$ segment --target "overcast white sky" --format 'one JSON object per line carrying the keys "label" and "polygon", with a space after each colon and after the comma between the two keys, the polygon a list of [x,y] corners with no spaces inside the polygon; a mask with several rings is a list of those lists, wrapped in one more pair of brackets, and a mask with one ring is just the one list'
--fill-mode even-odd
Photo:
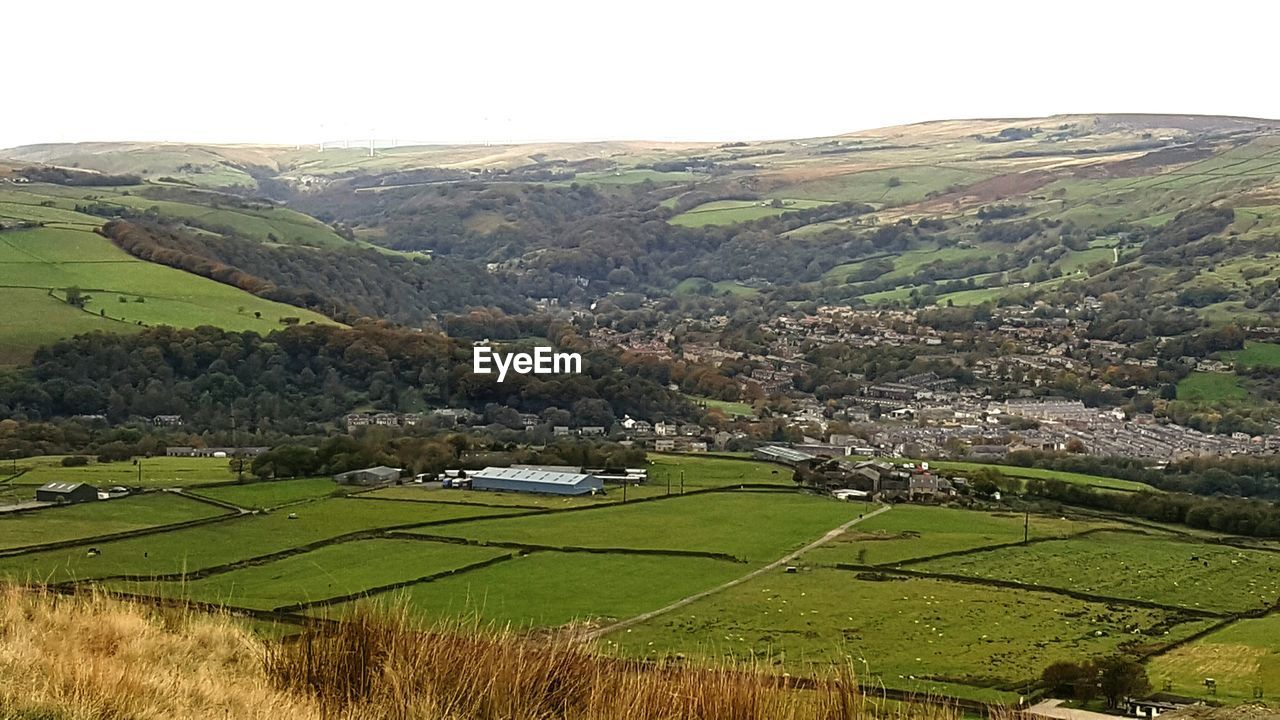
{"label": "overcast white sky", "polygon": [[702,2],[698,0],[629,2],[292,2],[225,0],[214,2],[4,0],[0,20],[0,147],[39,142],[134,140],[288,143],[375,137],[437,142],[622,139],[731,140],[815,136],[931,119],[1021,116],[1097,111],[1226,114],[1280,118],[1280,95],[1274,91],[1276,6],[1230,0],[1198,3],[1073,0],[1069,2]]}

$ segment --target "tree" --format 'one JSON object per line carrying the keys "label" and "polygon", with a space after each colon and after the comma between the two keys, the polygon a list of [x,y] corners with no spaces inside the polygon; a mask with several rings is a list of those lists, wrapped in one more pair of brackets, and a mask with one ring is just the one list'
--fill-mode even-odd
{"label": "tree", "polygon": [[83,308],[90,298],[90,296],[84,294],[82,290],[77,286],[66,287],[64,291],[66,303],[78,308]]}
{"label": "tree", "polygon": [[1076,663],[1068,661],[1059,661],[1051,664],[1042,671],[1041,679],[1044,685],[1048,688],[1049,692],[1055,695],[1080,698],[1085,685],[1092,689],[1093,682],[1092,669],[1088,663]]}
{"label": "tree", "polygon": [[1109,707],[1116,708],[1125,698],[1145,695],[1150,692],[1151,687],[1145,667],[1133,659],[1119,656],[1115,656],[1097,661],[1096,665],[1099,688]]}

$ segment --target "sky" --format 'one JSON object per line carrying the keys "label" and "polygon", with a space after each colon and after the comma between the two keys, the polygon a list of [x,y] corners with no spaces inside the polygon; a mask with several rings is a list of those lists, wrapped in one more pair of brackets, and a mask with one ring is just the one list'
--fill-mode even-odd
{"label": "sky", "polygon": [[368,139],[405,142],[501,142],[623,139],[724,141],[811,137],[934,119],[1037,116],[1078,112],[1163,112],[1280,117],[1280,94],[1272,92],[1274,32],[1280,9],[1270,3],[1217,0],[1212,3],[1074,0],[1070,2],[720,2],[716,1],[572,2],[403,1],[311,2],[221,0],[215,3],[129,1],[8,0],[0,11],[0,148],[32,143],[112,140],[295,143]]}

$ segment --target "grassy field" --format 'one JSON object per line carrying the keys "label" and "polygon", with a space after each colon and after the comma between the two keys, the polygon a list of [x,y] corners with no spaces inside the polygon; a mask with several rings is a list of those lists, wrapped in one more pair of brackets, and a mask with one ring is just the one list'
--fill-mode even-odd
{"label": "grassy field", "polygon": [[922,200],[931,193],[941,193],[954,186],[962,186],[983,178],[983,173],[952,167],[904,166],[887,169],[870,170],[840,175],[777,188],[776,193],[789,197],[835,202],[840,201],[856,201],[879,205],[898,205]]}
{"label": "grassy field", "polygon": [[170,493],[149,493],[129,497],[19,513],[0,513],[0,549],[9,549],[38,544],[111,534],[211,517],[225,512],[215,507]]}
{"label": "grassy field", "polygon": [[[24,484],[40,485],[50,482],[85,482],[102,489],[114,486],[155,488],[160,487],[182,487],[201,483],[234,482],[236,478],[226,458],[155,457],[138,459],[134,462],[126,461],[102,463],[91,460],[87,465],[75,467],[62,467],[61,456],[43,456],[18,460],[14,465],[18,471],[25,471],[17,480]],[[14,466],[4,466],[5,471]]]}
{"label": "grassy field", "polygon": [[1103,596],[1149,601],[1197,609],[1236,612],[1268,607],[1280,600],[1280,553],[1246,550],[1166,536],[1151,536],[1133,533],[1102,532],[1079,538],[1057,540],[927,561],[912,569],[1063,587]]}
{"label": "grassy field", "polygon": [[273,562],[249,566],[193,581],[143,582],[112,582],[109,587],[122,591],[264,610],[302,602],[310,602],[360,593],[388,585],[433,575],[508,554],[503,551],[464,545],[432,543],[411,540],[371,539],[333,545]]}
{"label": "grassy field", "polygon": [[[792,493],[774,492],[728,492],[684,497],[574,513],[479,521],[423,529],[423,533],[483,541],[516,542],[540,546],[685,550],[726,553],[752,563],[769,562],[857,516],[859,509],[846,503]],[[754,530],[749,533],[725,533],[722,524],[725,517]]]}
{"label": "grassy field", "polygon": [[1243,369],[1256,367],[1271,368],[1280,367],[1280,344],[1251,341],[1246,341],[1244,350],[1222,353],[1235,362],[1236,367]]}
{"label": "grassy field", "polygon": [[[464,617],[501,625],[546,627],[576,622],[627,618],[659,607],[742,574],[740,564],[701,558],[675,558],[629,555],[539,552],[478,570],[386,593],[377,599],[384,602],[405,601],[420,612],[431,617]],[[342,612],[340,605],[331,612]]]}
{"label": "grassy field", "polygon": [[156,535],[97,544],[101,554],[90,558],[84,546],[0,559],[0,575],[21,579],[46,578],[56,582],[123,574],[147,576],[187,572],[236,562],[263,555],[285,551],[352,533],[395,526],[498,514],[506,511],[492,508],[371,501],[338,498],[318,501],[296,509],[297,519],[290,519],[285,511],[231,519],[223,522]]}
{"label": "grassy field", "polygon": [[1201,372],[1197,371],[1188,375],[1177,383],[1177,398],[1184,401],[1213,403],[1224,401],[1243,400],[1247,395],[1246,390],[1240,385],[1236,376],[1224,373]]}
{"label": "grassy field", "polygon": [[750,404],[743,402],[721,400],[699,396],[686,396],[692,401],[700,405],[704,405],[709,409],[713,408],[721,410],[730,417],[738,416],[753,417],[755,413],[754,409]]}
{"label": "grassy field", "polygon": [[[1055,660],[1105,655],[1138,632],[1157,634],[1168,617],[1163,611],[1111,606],[1034,592],[1012,593],[1001,589],[959,585],[927,579],[868,581],[846,571],[814,569],[792,574],[777,571],[604,639],[624,654],[657,657],[678,653],[694,657],[728,657],[780,663],[794,673],[807,671],[807,665],[849,661],[861,670],[862,682],[877,680],[888,687],[990,699],[1015,700],[1019,686],[1036,678],[1044,667]],[[1181,633],[1199,625],[1178,627]]]}
{"label": "grassy field", "polygon": [[[903,560],[1020,541],[1024,539],[1024,516],[1016,513],[989,513],[936,507],[900,505],[847,531],[833,543],[812,551],[805,556],[806,561],[821,564],[843,563],[872,565],[881,564],[891,565]],[[1106,525],[1095,521],[1073,520],[1054,516],[1034,515],[1027,519],[1028,536],[1032,538],[1063,537]]]}
{"label": "grassy field", "polygon": [[[295,317],[301,322],[331,323],[327,318],[310,311],[257,297],[234,287],[168,267],[134,259],[85,227],[61,226],[0,232],[0,291],[10,303],[0,326],[0,362],[11,364],[26,361],[37,346],[89,330],[131,332],[142,326],[161,325],[184,327],[214,325],[232,330],[253,330],[264,333],[281,327],[280,318]],[[81,309],[64,303],[66,288],[79,287],[88,298]]]}
{"label": "grassy field", "polygon": [[[1193,642],[1151,659],[1147,667],[1153,683],[1158,688],[1168,681],[1172,686],[1172,692],[1225,702],[1255,701],[1254,688],[1260,688],[1265,694],[1262,699],[1269,704],[1275,704],[1275,694],[1280,686],[1280,615],[1239,621]],[[1210,694],[1204,684],[1206,677],[1216,680],[1216,692]]]}
{"label": "grassy field", "polygon": [[[325,478],[234,484],[226,459],[160,458],[143,460],[144,478],[152,485],[222,483],[188,490],[245,507],[278,509],[145,536],[0,557],[0,576],[24,580],[104,582],[109,589],[263,610],[318,603],[304,611],[318,616],[341,612],[367,594],[379,602],[405,602],[414,614],[543,629],[578,622],[593,626],[636,616],[745,575],[872,509],[867,504],[840,502],[796,491],[789,470],[771,464],[694,455],[650,454],[650,483],[628,489],[629,499],[664,495],[684,474],[685,489],[722,491],[622,504],[618,487],[602,498],[584,499],[446,490],[435,484],[399,486],[348,498],[329,496],[338,488]],[[1238,612],[1280,600],[1280,552],[1236,548],[1173,533],[1120,532],[1123,522],[1034,515],[1029,521],[1031,545],[1021,546],[1024,515],[903,504],[872,518],[796,561],[798,573],[775,570],[599,640],[601,648],[628,657],[748,658],[800,674],[831,662],[852,662],[863,678],[892,688],[1013,702],[1045,665],[1056,660],[1102,656],[1126,647],[1157,650],[1212,623],[1177,609],[1138,607],[1142,599],[1199,611]],[[31,537],[71,540],[207,516],[218,509],[170,494],[155,494],[0,519],[0,549],[20,547]],[[1180,688],[1227,646],[1250,640],[1223,632],[1151,662]],[[127,484],[137,467],[124,462],[63,469],[55,456],[21,461],[33,479],[92,479],[97,485]],[[983,586],[984,577],[1092,593],[1106,599],[1076,599],[1054,591]],[[1257,666],[1241,664],[1234,682],[1274,671],[1268,654],[1250,649]],[[890,574],[899,563],[914,572],[962,575],[972,581]],[[1003,472],[1053,477],[1053,471],[995,466]],[[885,572],[835,569],[837,563],[886,566]],[[663,553],[659,551],[719,553],[734,559]],[[1063,478],[1090,484],[1116,482],[1090,476]],[[775,486],[770,490],[734,490],[743,483]],[[527,544],[526,550],[484,544],[489,542]],[[427,535],[467,540],[469,544],[431,540]],[[594,553],[539,548],[595,548]]]}
{"label": "grassy field", "polygon": [[1157,491],[1151,486],[1140,482],[1094,475],[1049,469],[957,461],[931,461],[929,466],[938,470],[950,470],[960,472],[970,472],[981,469],[993,469],[1009,477],[1028,479],[1054,479],[1098,489],[1133,492],[1142,491]]}
{"label": "grassy field", "polygon": [[258,482],[212,487],[204,487],[191,490],[193,494],[229,503],[246,508],[265,509],[302,501],[318,499],[349,492],[352,487],[336,485],[330,477]]}
{"label": "grassy field", "polygon": [[793,199],[783,199],[780,206],[775,207],[770,200],[723,200],[704,203],[671,218],[670,224],[691,227],[697,227],[705,225],[726,225],[777,216],[790,211],[820,207],[827,203],[817,200]]}

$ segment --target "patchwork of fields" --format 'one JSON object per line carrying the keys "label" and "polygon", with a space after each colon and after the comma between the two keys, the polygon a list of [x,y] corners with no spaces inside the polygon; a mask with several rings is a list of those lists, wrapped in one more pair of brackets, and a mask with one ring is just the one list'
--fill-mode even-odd
{"label": "patchwork of fields", "polygon": [[[735,658],[761,661],[798,674],[832,662],[853,663],[863,680],[892,688],[999,702],[1017,702],[1048,663],[1124,653],[1147,657],[1154,682],[1167,680],[1180,692],[1195,693],[1198,673],[1216,674],[1225,696],[1243,698],[1280,669],[1269,641],[1277,626],[1269,610],[1280,602],[1280,552],[1269,546],[1235,547],[1213,538],[1090,516],[1044,515],[902,505],[862,520],[874,507],[797,492],[786,469],[743,459],[654,455],[648,485],[596,498],[556,498],[411,485],[372,490],[339,488],[325,477],[236,484],[223,459],[144,460],[144,476],[152,487],[186,486],[182,494],[156,492],[94,504],[0,516],[0,576],[222,606],[289,624],[304,616],[337,617],[368,598],[432,620],[463,620],[535,629],[566,626],[593,631],[602,650],[627,657]],[[127,484],[128,463],[63,468],[55,457],[24,461],[25,476]],[[853,521],[852,526],[792,560],[794,573],[778,568],[751,574]]]}
{"label": "patchwork of fields", "polygon": [[[327,318],[314,312],[261,298],[223,283],[131,257],[91,229],[99,224],[94,217],[80,215],[81,223],[60,222],[37,228],[0,232],[0,298],[6,301],[6,318],[0,325],[0,365],[25,361],[36,348],[66,337],[94,330],[128,333],[153,324],[186,327],[213,325],[232,330],[252,330],[264,333],[280,327],[282,318],[297,318],[300,323],[332,323]],[[0,203],[0,213],[17,212],[29,219],[47,214],[57,208],[21,206],[21,210]],[[82,293],[78,306],[68,302],[67,291],[75,287]]]}

